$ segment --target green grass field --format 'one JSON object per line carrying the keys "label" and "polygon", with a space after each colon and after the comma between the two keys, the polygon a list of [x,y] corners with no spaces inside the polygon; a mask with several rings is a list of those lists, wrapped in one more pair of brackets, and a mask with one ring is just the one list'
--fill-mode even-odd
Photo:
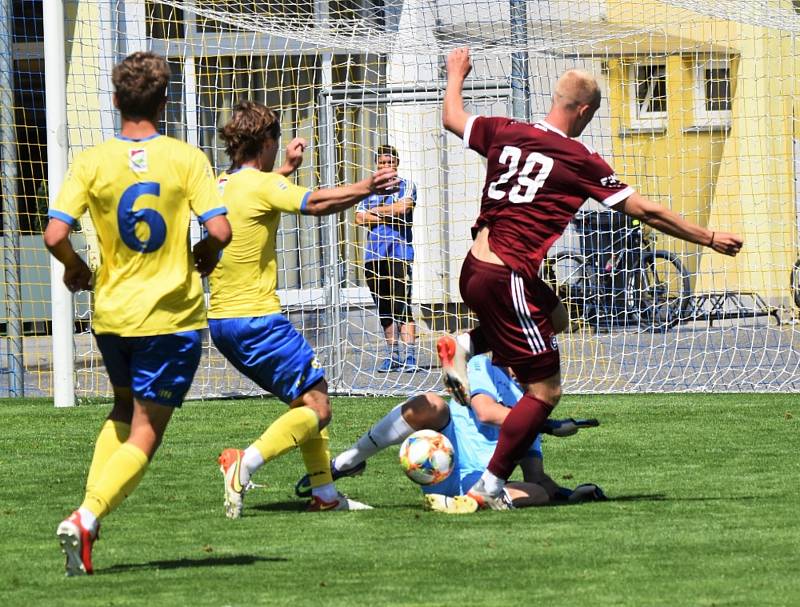
{"label": "green grass field", "polygon": [[[370,512],[305,514],[292,489],[303,468],[296,452],[265,466],[254,480],[267,485],[248,494],[244,519],[233,522],[224,518],[216,455],[225,446],[246,446],[284,408],[277,400],[255,400],[188,403],[174,417],[161,450],[137,492],[105,521],[94,553],[95,577],[66,579],[54,532],[57,525],[82,499],[82,487],[95,434],[108,409],[103,404],[56,411],[48,401],[0,401],[3,481],[0,485],[0,528],[4,552],[0,565],[0,605],[229,606],[266,605],[728,605],[800,605],[800,532],[797,525],[800,479],[797,397],[792,395],[643,395],[564,398],[558,415],[598,416],[604,425],[566,439],[544,439],[545,468],[563,485],[597,481],[611,498],[608,502],[503,512],[484,512],[458,517],[422,512],[418,489],[402,475],[393,448],[372,459],[364,477],[339,481],[341,490],[376,507]],[[399,399],[334,399],[333,451],[344,448]]]}

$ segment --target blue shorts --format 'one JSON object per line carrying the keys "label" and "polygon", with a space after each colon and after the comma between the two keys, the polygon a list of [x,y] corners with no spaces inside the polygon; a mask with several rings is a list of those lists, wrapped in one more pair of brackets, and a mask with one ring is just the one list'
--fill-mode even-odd
{"label": "blue shorts", "polygon": [[[421,486],[423,492],[452,496],[465,495],[469,490],[481,477],[493,454],[496,444],[496,440],[490,440],[481,434],[471,431],[471,426],[466,426],[461,419],[456,419],[451,414],[451,419],[445,427],[438,431],[449,439],[454,449],[454,461],[452,473],[444,480],[437,484]],[[542,456],[537,440],[528,452],[529,456],[541,458]]]}
{"label": "blue shorts", "polygon": [[210,334],[217,349],[243,374],[265,390],[275,395],[287,403],[291,403],[324,378],[324,372],[313,350],[304,338],[281,313],[266,316],[209,320]]}
{"label": "blue shorts", "polygon": [[130,388],[137,399],[154,401],[159,404],[180,407],[190,387],[201,358],[201,342],[200,331],[193,330],[178,333],[143,337],[123,337],[112,334],[96,334],[95,339],[102,356],[103,361],[113,386],[121,388]]}

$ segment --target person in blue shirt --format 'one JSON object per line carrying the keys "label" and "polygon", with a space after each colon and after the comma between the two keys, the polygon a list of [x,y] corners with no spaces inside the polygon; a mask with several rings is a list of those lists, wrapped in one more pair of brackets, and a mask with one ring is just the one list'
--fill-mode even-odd
{"label": "person in blue shirt", "polygon": [[[449,513],[464,513],[476,511],[478,504],[466,494],[485,469],[497,443],[500,425],[522,395],[522,390],[506,368],[494,365],[488,355],[475,355],[468,363],[471,396],[470,407],[461,406],[452,398],[449,403],[433,392],[419,394],[398,405],[377,422],[352,445],[332,460],[331,467],[333,479],[362,474],[369,457],[390,446],[400,444],[415,431],[423,429],[435,430],[447,436],[454,448],[454,467],[450,475],[440,483],[421,487],[425,497],[425,507],[431,510]],[[508,483],[503,495],[509,506],[516,508],[557,503],[574,503],[606,499],[603,491],[594,483],[581,484],[573,489],[560,486],[544,472],[540,435],[520,463],[523,481]],[[577,420],[569,418],[561,420],[548,420],[545,432],[555,436],[570,436],[582,428],[597,426],[599,422],[594,419]],[[311,490],[307,475],[297,483],[296,493],[303,497]]]}
{"label": "person in blue shirt", "polygon": [[[416,201],[416,187],[408,178],[400,178],[398,190],[388,194],[373,194],[361,202],[356,209],[356,223],[369,229],[364,257],[366,281],[377,307],[386,342],[386,356],[377,370],[381,372],[399,371],[412,372],[417,369],[415,342],[415,326],[411,310],[411,278],[414,253],[412,242],[412,224],[413,212]],[[389,145],[380,145],[377,150],[377,168],[397,168],[400,162],[396,149]]]}

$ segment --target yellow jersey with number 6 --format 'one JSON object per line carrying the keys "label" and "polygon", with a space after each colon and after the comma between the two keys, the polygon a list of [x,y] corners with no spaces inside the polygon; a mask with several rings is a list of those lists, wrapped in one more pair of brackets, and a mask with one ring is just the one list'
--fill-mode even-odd
{"label": "yellow jersey with number 6", "polygon": [[73,225],[88,209],[98,235],[101,262],[95,277],[95,291],[92,327],[95,333],[134,337],[160,335],[202,328],[207,325],[200,275],[194,270],[188,231],[192,210],[201,222],[226,212],[216,186],[211,167],[205,155],[195,147],[167,136],[155,135],[146,139],[134,140],[119,136],[84,151],[75,158],[49,216]]}

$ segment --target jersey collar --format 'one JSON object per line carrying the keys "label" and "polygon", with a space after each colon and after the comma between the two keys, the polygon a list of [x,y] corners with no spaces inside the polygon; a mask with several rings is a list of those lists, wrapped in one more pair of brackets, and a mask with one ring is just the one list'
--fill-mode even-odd
{"label": "jersey collar", "polygon": [[563,131],[552,125],[543,119],[538,121],[538,124],[544,125],[547,130],[550,130],[566,138],[570,138]]}
{"label": "jersey collar", "polygon": [[126,137],[120,134],[116,134],[115,137],[120,140],[130,142],[142,142],[149,141],[156,138],[160,136],[160,133],[156,133],[147,137],[138,139]]}

